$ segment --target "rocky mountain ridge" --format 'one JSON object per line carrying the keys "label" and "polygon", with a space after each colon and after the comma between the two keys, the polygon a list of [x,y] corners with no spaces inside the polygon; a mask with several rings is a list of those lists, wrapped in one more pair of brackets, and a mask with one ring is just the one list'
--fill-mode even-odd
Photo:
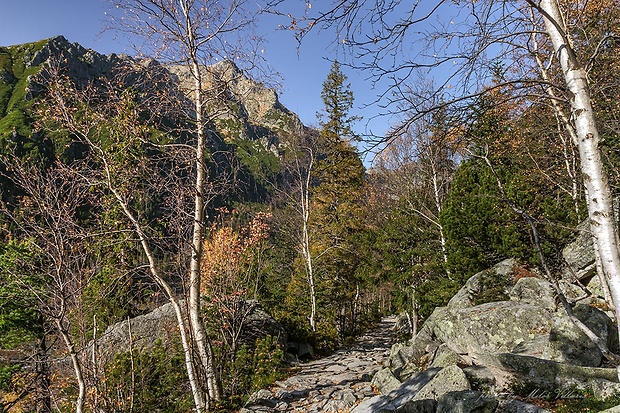
{"label": "rocky mountain ridge", "polygon": [[[9,135],[12,129],[24,135],[30,135],[32,122],[28,120],[27,105],[23,102],[34,99],[44,86],[33,83],[33,75],[38,74],[42,66],[52,64],[60,67],[64,75],[78,85],[95,84],[101,79],[111,79],[123,72],[151,70],[154,80],[161,82],[157,86],[178,88],[189,97],[193,84],[187,67],[162,64],[152,59],[140,59],[118,54],[104,55],[75,43],[70,43],[63,35],[30,44],[0,47],[0,139]],[[252,149],[270,154],[276,154],[280,135],[294,133],[304,127],[298,117],[281,104],[275,91],[249,78],[232,61],[222,61],[212,66],[202,67],[206,75],[205,89],[206,101],[211,101],[209,94],[214,94],[214,84],[218,87],[218,98],[226,97],[208,108],[216,130],[229,142],[241,140],[258,143]],[[130,86],[133,79],[131,75],[122,79]]]}

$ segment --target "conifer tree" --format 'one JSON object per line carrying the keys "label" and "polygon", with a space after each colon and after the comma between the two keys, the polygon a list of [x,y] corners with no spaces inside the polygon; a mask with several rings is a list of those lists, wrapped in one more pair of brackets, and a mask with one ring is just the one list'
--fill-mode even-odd
{"label": "conifer tree", "polygon": [[324,105],[323,112],[318,114],[320,120],[321,132],[321,136],[325,139],[337,141],[341,139],[347,141],[358,138],[351,126],[360,118],[356,116],[350,116],[349,113],[353,106],[354,97],[347,80],[347,76],[342,72],[341,67],[338,61],[334,61],[327,78],[323,83],[321,95]]}
{"label": "conifer tree", "polygon": [[359,118],[348,114],[353,106],[353,94],[339,63],[335,61],[323,85],[321,96],[324,103],[324,110],[319,115],[321,129],[319,135],[319,158],[315,169],[314,186],[312,193],[311,223],[314,228],[314,255],[321,259],[316,260],[318,277],[322,295],[330,298],[329,308],[338,314],[338,329],[341,337],[354,333],[360,283],[355,276],[355,270],[360,260],[354,246],[364,228],[362,202],[365,183],[365,171],[356,148],[350,143],[357,138],[352,126]]}

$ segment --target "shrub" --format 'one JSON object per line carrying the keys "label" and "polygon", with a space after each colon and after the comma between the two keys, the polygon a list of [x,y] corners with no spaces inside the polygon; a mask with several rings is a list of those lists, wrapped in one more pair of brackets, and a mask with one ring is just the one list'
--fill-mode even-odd
{"label": "shrub", "polygon": [[483,272],[480,278],[481,287],[480,292],[474,299],[474,305],[478,305],[491,302],[502,301],[508,300],[509,296],[505,293],[510,284],[509,280],[505,277],[492,270],[488,270]]}
{"label": "shrub", "polygon": [[166,346],[159,339],[151,350],[133,354],[128,352],[117,355],[112,363],[105,368],[105,376],[102,389],[106,411],[118,413],[125,412],[150,412],[155,411],[163,413],[183,413],[191,410],[192,402],[186,371],[184,367],[184,360],[178,344]]}

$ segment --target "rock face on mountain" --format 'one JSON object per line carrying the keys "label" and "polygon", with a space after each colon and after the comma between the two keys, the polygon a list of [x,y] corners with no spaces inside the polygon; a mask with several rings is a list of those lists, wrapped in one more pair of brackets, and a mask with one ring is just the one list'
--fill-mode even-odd
{"label": "rock face on mountain", "polygon": [[[616,368],[602,368],[603,358],[601,352],[570,320],[562,308],[557,306],[553,289],[549,282],[520,267],[512,260],[506,260],[487,271],[474,275],[446,306],[435,310],[412,340],[394,345],[384,369],[375,375],[373,383],[382,394],[366,400],[354,409],[352,413],[395,412],[488,412],[545,411],[501,396],[519,389],[526,397],[533,391],[551,395],[588,388],[601,397],[620,391],[619,377]],[[600,309],[586,304],[576,304],[573,309],[577,317],[606,342],[612,352],[618,349],[617,329],[608,315]],[[488,287],[489,271],[498,283],[497,301],[480,302],[481,296],[489,301],[483,290]],[[592,263],[583,257],[572,261],[578,272]],[[573,293],[577,287],[566,281],[564,286]]]}
{"label": "rock face on mountain", "polygon": [[[39,42],[25,45],[0,47],[0,122],[5,130],[17,129],[19,133],[26,134],[29,126],[24,124],[24,113],[18,115],[14,113],[12,119],[2,119],[11,112],[24,112],[23,101],[37,97],[45,86],[45,76],[40,77],[40,67],[51,66],[79,86],[104,84],[104,80],[121,79],[124,84],[142,91],[150,89],[160,92],[164,89],[186,101],[178,111],[192,114],[193,79],[187,67],[163,65],[152,59],[138,59],[123,55],[110,54],[106,56],[68,41],[62,35]],[[292,134],[304,128],[299,118],[280,103],[275,91],[251,79],[232,62],[224,61],[203,68],[204,80],[204,95],[207,111],[206,115],[216,132],[225,142],[235,144],[251,155],[261,152],[263,156],[277,155],[280,136],[284,134]]]}
{"label": "rock face on mountain", "polygon": [[[303,127],[299,119],[280,103],[274,90],[266,87],[262,84],[250,79],[231,61],[225,60],[203,68],[203,89],[206,95],[207,103],[213,108],[211,112],[220,126],[228,127],[225,133],[230,136],[237,134],[241,136],[253,127],[263,127],[275,132],[293,133]],[[182,89],[186,91],[192,91],[194,87],[194,79],[187,66],[171,66],[167,69],[176,76]],[[221,100],[209,99],[209,95],[215,96],[221,94],[227,98],[223,101]],[[230,126],[245,126],[236,131]]]}
{"label": "rock face on mountain", "polygon": [[126,55],[120,55],[112,54],[105,56],[91,49],[87,49],[76,43],[70,43],[67,39],[62,36],[57,36],[44,42],[43,47],[35,53],[32,59],[28,64],[29,67],[35,67],[47,63],[56,62],[61,63],[66,75],[75,82],[82,83],[104,76],[109,76],[121,68],[131,64],[134,61]]}

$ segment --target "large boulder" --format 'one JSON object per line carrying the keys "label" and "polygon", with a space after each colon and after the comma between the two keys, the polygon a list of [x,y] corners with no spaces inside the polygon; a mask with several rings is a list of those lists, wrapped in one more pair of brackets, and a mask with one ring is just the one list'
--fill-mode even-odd
{"label": "large boulder", "polygon": [[[600,366],[603,359],[602,354],[596,345],[581,330],[576,327],[569,317],[560,310],[553,320],[548,342],[543,353],[542,358],[550,360],[583,366]],[[577,305],[573,310],[576,316],[587,326],[606,342],[608,346],[614,350],[617,331],[611,319],[603,312],[596,308],[585,305]]]}
{"label": "large boulder", "polygon": [[[562,308],[552,312],[543,300],[539,306],[528,302],[510,301],[483,304],[455,311],[439,311],[443,316],[441,320],[434,319],[427,327],[438,342],[444,343],[457,354],[491,353],[506,352],[539,357],[550,360],[570,363],[582,366],[599,366],[602,361],[602,354],[596,345],[571,321]],[[574,308],[575,315],[613,348],[616,331],[612,321],[604,312],[592,307],[579,305]]]}
{"label": "large boulder", "polygon": [[371,383],[381,394],[386,394],[395,389],[400,387],[401,383],[394,375],[389,368],[384,368],[376,373],[373,377]]}
{"label": "large boulder", "polygon": [[545,280],[537,277],[524,277],[519,279],[509,292],[508,294],[511,301],[517,301],[522,303],[526,303],[542,307],[553,310],[557,308],[556,296],[552,284]]}
{"label": "large boulder", "polygon": [[467,390],[461,391],[449,392],[440,397],[437,407],[437,413],[494,413],[499,401],[491,397],[490,397],[479,391]]}
{"label": "large boulder", "polygon": [[468,390],[472,390],[470,384],[464,372],[454,364],[443,369],[427,384],[416,394],[413,400],[419,400],[430,399],[437,400],[446,393]]}
{"label": "large boulder", "polygon": [[103,335],[96,340],[97,354],[98,352],[100,362],[105,365],[111,362],[117,354],[125,353],[132,349],[139,351],[149,350],[160,340],[165,343],[171,343],[178,335],[177,319],[173,307],[171,303],[167,303],[146,314],[142,315],[108,326]]}
{"label": "large boulder", "polygon": [[[485,287],[487,287],[487,280],[492,277],[498,279],[506,280],[505,287],[515,283],[513,275],[514,271],[517,266],[517,262],[513,259],[507,259],[497,264],[491,269],[479,272],[468,279],[465,284],[453,297],[446,306],[450,309],[461,309],[471,307],[475,305],[481,295],[485,293]],[[508,288],[503,291],[498,292],[508,294]]]}
{"label": "large boulder", "polygon": [[458,354],[467,354],[485,352],[511,352],[529,354],[542,354],[547,341],[552,324],[552,318],[550,313],[546,308],[526,303],[505,301],[482,304],[478,306],[443,312],[443,319],[434,321],[428,327],[439,342],[444,343]]}
{"label": "large boulder", "polygon": [[[384,395],[381,395],[365,400],[351,411],[351,413],[363,413],[394,412],[404,411],[404,406],[416,407],[423,406],[427,406],[426,402],[418,400],[414,400],[416,394],[421,390],[439,373],[440,369],[432,368],[418,374],[403,383],[397,388]],[[435,405],[433,400],[432,406]]]}
{"label": "large boulder", "polygon": [[596,271],[595,264],[595,260],[593,240],[590,230],[590,221],[586,220],[577,226],[577,234],[574,241],[565,246],[562,253],[566,265],[563,271],[566,278],[583,280],[592,277]]}
{"label": "large boulder", "polygon": [[546,392],[553,392],[561,390],[590,389],[592,381],[604,380],[614,383],[618,383],[618,371],[614,368],[587,367],[553,361],[535,357],[509,353],[487,353],[473,356],[476,364],[485,366],[494,376],[496,380],[495,390],[500,391],[506,391],[520,385]]}
{"label": "large boulder", "polygon": [[257,339],[263,338],[267,336],[271,336],[276,338],[281,348],[286,348],[287,338],[287,334],[283,326],[274,319],[270,314],[265,311],[257,300],[247,300],[242,303],[242,314],[246,314],[243,324],[242,340],[250,345],[254,345]]}
{"label": "large boulder", "polygon": [[[597,307],[602,308],[606,307],[604,290],[596,271],[595,257],[593,240],[590,229],[590,221],[586,220],[577,226],[577,233],[574,240],[570,243],[562,250],[562,254],[565,264],[562,270],[560,285],[567,298],[575,300],[579,298],[582,303],[590,304]],[[583,300],[585,293],[584,286],[591,294],[587,299]]]}
{"label": "large boulder", "polygon": [[[104,365],[112,361],[117,354],[128,352],[130,348],[139,351],[149,350],[159,341],[170,343],[178,338],[177,318],[172,303],[167,303],[146,314],[135,317],[109,326],[101,337],[97,337],[96,346],[100,361]],[[263,338],[269,335],[277,338],[279,345],[284,348],[286,344],[286,332],[282,326],[266,312],[262,308],[258,302],[250,300],[243,303],[246,315],[241,339],[253,346],[257,338]]]}

